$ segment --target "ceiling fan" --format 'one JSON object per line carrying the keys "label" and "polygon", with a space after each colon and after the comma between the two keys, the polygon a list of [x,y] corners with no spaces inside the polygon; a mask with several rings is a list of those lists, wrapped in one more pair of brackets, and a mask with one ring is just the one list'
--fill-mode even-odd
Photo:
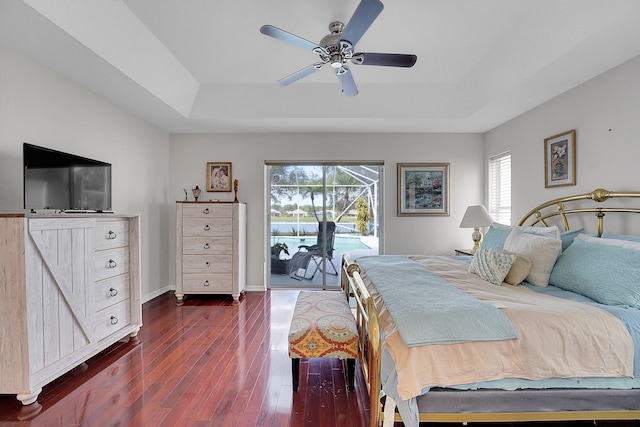
{"label": "ceiling fan", "polygon": [[417,59],[417,55],[405,54],[375,53],[355,52],[354,47],[384,8],[384,6],[380,0],[361,0],[353,15],[346,26],[340,21],[333,22],[328,26],[331,33],[326,36],[317,44],[271,25],[264,25],[260,28],[260,32],[271,37],[287,42],[319,55],[320,60],[278,81],[280,85],[286,86],[314,73],[328,64],[332,67],[341,84],[343,93],[347,96],[355,96],[359,92],[348,64],[400,67],[412,67]]}

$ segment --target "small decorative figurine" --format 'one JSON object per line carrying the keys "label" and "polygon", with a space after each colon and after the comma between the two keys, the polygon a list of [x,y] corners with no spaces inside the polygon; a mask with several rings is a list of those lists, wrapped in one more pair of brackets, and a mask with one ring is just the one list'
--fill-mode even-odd
{"label": "small decorative figurine", "polygon": [[238,179],[235,179],[234,182],[234,193],[235,197],[234,198],[234,202],[237,203],[238,201],[237,193],[238,191]]}
{"label": "small decorative figurine", "polygon": [[196,186],[193,190],[192,188],[192,191],[196,202],[197,202],[200,195],[201,191],[197,185]]}

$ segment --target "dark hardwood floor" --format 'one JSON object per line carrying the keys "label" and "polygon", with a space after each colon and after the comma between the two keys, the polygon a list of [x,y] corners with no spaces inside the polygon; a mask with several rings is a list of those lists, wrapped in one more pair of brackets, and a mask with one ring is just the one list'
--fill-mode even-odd
{"label": "dark hardwood floor", "polygon": [[188,298],[183,306],[177,306],[172,292],[143,304],[143,326],[137,338],[126,343],[118,343],[45,387],[36,404],[23,407],[13,396],[0,395],[0,426],[34,426],[327,426],[365,426],[368,415],[367,398],[361,375],[357,379],[356,392],[347,392],[341,360],[317,359],[301,362],[300,391],[292,394],[291,363],[287,353],[287,334],[298,290],[277,290],[265,292],[249,292],[236,303],[224,296]]}
{"label": "dark hardwood floor", "polygon": [[[45,387],[37,403],[25,407],[12,396],[0,395],[0,426],[121,426],[220,426],[311,427],[366,426],[369,413],[367,392],[359,369],[356,378],[356,392],[347,392],[345,375],[340,361],[332,359],[302,360],[300,393],[292,394],[291,364],[287,354],[287,334],[298,290],[274,290],[265,292],[246,293],[237,304],[227,297],[191,297],[178,307],[172,292],[143,304],[143,326],[137,338],[126,343],[118,343]],[[638,426],[638,422],[598,423],[618,427]],[[591,423],[549,423],[544,426],[587,426]]]}

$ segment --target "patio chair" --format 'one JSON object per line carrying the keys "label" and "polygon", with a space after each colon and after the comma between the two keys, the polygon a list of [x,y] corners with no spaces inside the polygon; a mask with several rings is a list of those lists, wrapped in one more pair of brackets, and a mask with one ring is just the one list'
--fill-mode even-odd
{"label": "patio chair", "polygon": [[[318,232],[316,244],[312,245],[302,245],[298,246],[298,251],[293,256],[291,260],[290,267],[291,277],[300,280],[309,280],[313,279],[315,275],[321,268],[325,251],[326,253],[326,259],[333,269],[334,273],[329,273],[337,276],[338,272],[333,260],[336,223],[332,222],[326,222],[327,226],[326,231],[326,245],[324,245],[325,234],[323,231],[323,222],[318,222]],[[307,275],[311,261],[315,264],[315,268],[310,276]],[[300,269],[304,271],[300,275]],[[326,247],[326,251],[322,249]]]}

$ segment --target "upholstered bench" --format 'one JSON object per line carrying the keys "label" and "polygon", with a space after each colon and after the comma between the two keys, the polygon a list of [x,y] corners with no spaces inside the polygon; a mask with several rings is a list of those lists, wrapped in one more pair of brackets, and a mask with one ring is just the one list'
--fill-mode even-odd
{"label": "upholstered bench", "polygon": [[344,293],[337,291],[301,291],[296,303],[288,337],[288,353],[292,361],[293,391],[298,392],[300,358],[319,358],[328,357],[346,359],[348,384],[349,391],[354,389],[355,359],[358,355],[358,334],[354,317]]}

